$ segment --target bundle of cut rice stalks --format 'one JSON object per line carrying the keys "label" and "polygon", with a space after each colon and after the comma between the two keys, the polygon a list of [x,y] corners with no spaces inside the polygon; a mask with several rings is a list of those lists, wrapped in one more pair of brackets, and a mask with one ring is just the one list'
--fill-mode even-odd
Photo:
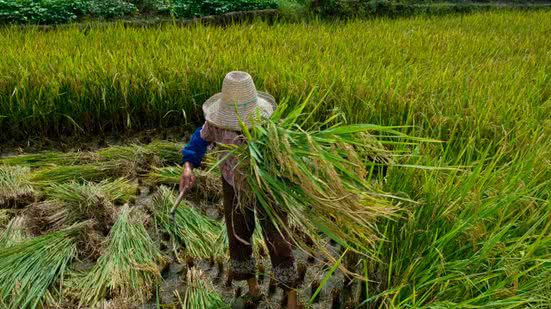
{"label": "bundle of cut rice stalks", "polygon": [[5,165],[11,165],[26,166],[34,168],[55,165],[74,165],[92,162],[96,160],[96,156],[92,153],[88,152],[66,152],[68,153],[50,151],[48,152],[44,152],[20,155],[0,158],[0,164]]}
{"label": "bundle of cut rice stalks", "polygon": [[376,165],[381,161],[391,164],[394,154],[384,146],[408,145],[428,140],[410,137],[397,131],[397,127],[389,127],[367,124],[345,125],[339,123],[331,125],[340,115],[331,116],[325,123],[316,123],[307,127],[306,125],[319,105],[310,113],[302,113],[308,101],[305,102],[289,111],[285,102],[278,108],[270,119],[266,119],[249,129],[242,125],[248,143],[239,147],[233,147],[232,154],[236,155],[246,174],[246,182],[249,188],[248,194],[241,194],[246,201],[255,200],[279,229],[288,229],[288,225],[284,224],[276,213],[278,208],[287,212],[292,220],[300,225],[311,237],[314,243],[309,245],[296,237],[292,240],[303,249],[313,253],[321,252],[330,261],[335,262],[335,255],[326,250],[321,238],[315,236],[321,233],[343,246],[360,253],[369,255],[373,245],[379,236],[375,226],[378,219],[395,217],[398,210],[391,195],[378,189],[369,179],[369,168]]}
{"label": "bundle of cut rice stalks", "polygon": [[181,308],[206,309],[218,309],[231,308],[223,300],[220,294],[218,294],[207,280],[201,270],[192,267],[186,274],[186,282],[185,291],[183,297],[176,291],[175,293]]}
{"label": "bundle of cut rice stalks", "polygon": [[108,241],[102,253],[95,266],[87,274],[74,275],[66,285],[77,294],[81,305],[93,306],[108,296],[121,300],[125,300],[129,306],[146,302],[149,298],[154,285],[161,279],[160,269],[166,260],[147,232],[144,226],[145,216],[136,209],[131,209],[127,206],[122,206],[117,221],[113,226],[109,235]]}
{"label": "bundle of cut rice stalks", "polygon": [[30,170],[28,167],[14,166],[0,166],[0,208],[8,208],[23,206],[33,201],[35,193],[30,181]]}
{"label": "bundle of cut rice stalks", "polygon": [[202,214],[184,201],[181,206],[176,209],[175,222],[173,222],[170,214],[170,210],[174,204],[176,199],[175,193],[167,187],[161,186],[153,200],[153,204],[156,220],[161,228],[170,234],[177,241],[184,246],[184,253],[187,258],[197,259],[219,258],[224,256],[224,249],[223,244],[219,239],[222,228],[221,224],[210,219]]}
{"label": "bundle of cut rice stalks", "polygon": [[[211,202],[218,202],[222,197],[222,187],[221,174],[216,170],[212,170],[208,171],[203,169],[196,169],[194,173],[196,180],[195,184],[188,194],[200,200],[205,200]],[[148,183],[153,184],[178,185],[182,174],[182,167],[178,166],[167,166],[169,167],[153,168],[148,175]]]}
{"label": "bundle of cut rice stalks", "polygon": [[56,165],[44,167],[33,171],[31,175],[30,180],[33,185],[41,188],[53,184],[60,184],[72,181],[99,181],[112,177],[114,173],[113,171],[122,169],[125,165],[120,162],[108,162],[104,163],[99,163],[78,165]]}
{"label": "bundle of cut rice stalks", "polygon": [[60,279],[67,270],[69,264],[76,254],[77,249],[74,239],[87,223],[82,223],[59,231],[39,237],[31,239],[0,249],[0,303],[4,304],[6,308],[36,308],[42,304],[49,288]]}

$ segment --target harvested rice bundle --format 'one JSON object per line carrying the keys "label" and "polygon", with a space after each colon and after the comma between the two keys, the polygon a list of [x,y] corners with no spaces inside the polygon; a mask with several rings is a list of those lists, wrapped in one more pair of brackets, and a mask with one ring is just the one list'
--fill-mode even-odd
{"label": "harvested rice bundle", "polygon": [[135,177],[139,174],[147,172],[152,166],[161,166],[161,159],[154,153],[139,145],[129,145],[127,146],[113,146],[102,149],[96,153],[101,161],[106,162],[120,162],[121,164],[118,169],[114,169],[113,172],[117,175],[128,177],[128,178]]}
{"label": "harvested rice bundle", "polygon": [[157,155],[160,159],[163,165],[172,165],[180,163],[182,158],[180,152],[184,145],[180,143],[176,143],[165,141],[156,141],[144,146],[146,150]]}
{"label": "harvested rice bundle", "polygon": [[[221,176],[219,172],[215,170],[209,171],[199,169],[195,171],[196,180],[195,184],[189,193],[189,195],[201,200],[207,200],[211,202],[218,202],[222,197],[222,187]],[[182,172],[182,167],[178,166],[168,166],[170,167],[153,168],[153,170],[149,172],[148,177],[149,182],[153,184],[178,185],[179,183]]]}
{"label": "harvested rice bundle", "polygon": [[[321,232],[343,246],[367,254],[379,235],[374,226],[379,218],[394,217],[397,209],[389,199],[390,195],[377,189],[366,178],[368,174],[368,166],[373,165],[372,158],[390,158],[393,154],[384,148],[384,144],[407,144],[421,140],[409,137],[395,130],[397,128],[365,124],[351,125],[338,124],[325,128],[333,119],[337,119],[338,115],[331,117],[325,124],[318,124],[306,129],[305,125],[313,113],[303,114],[303,110],[306,105],[307,101],[288,112],[286,104],[282,104],[271,117],[252,129],[242,128],[249,142],[232,150],[247,171],[247,183],[250,187],[250,194],[242,198],[256,200],[279,229],[290,229],[275,213],[275,207],[281,207],[288,213],[290,218],[297,223],[310,235],[315,244],[308,244],[289,233],[297,245],[309,252],[320,252],[330,261],[335,261],[334,255],[325,248],[317,235]],[[288,117],[283,118],[283,113],[288,113]],[[378,141],[374,136],[381,137]]]}
{"label": "harvested rice bundle", "polygon": [[73,181],[101,181],[107,179],[122,177],[131,179],[136,177],[136,167],[131,161],[125,160],[117,160],[113,161],[99,162],[92,164],[51,166],[35,170],[31,174],[30,181],[35,186],[42,187],[57,183],[58,184]]}
{"label": "harvested rice bundle", "polygon": [[51,186],[47,187],[44,193],[46,197],[56,199],[63,201],[76,203],[83,202],[94,196],[102,196],[113,203],[122,204],[133,200],[138,190],[137,184],[121,177],[112,181],[108,180],[104,180],[98,183],[94,183],[85,181],[84,183],[71,182],[63,184],[52,184]]}
{"label": "harvested rice bundle", "polygon": [[96,264],[88,273],[73,278],[70,286],[77,288],[81,305],[93,306],[103,299],[108,296],[125,300],[130,304],[144,303],[149,299],[152,288],[160,279],[160,266],[165,263],[166,259],[149,236],[144,226],[144,215],[124,205],[110,233],[108,242]]}
{"label": "harvested rice bundle", "polygon": [[0,250],[0,303],[4,304],[6,308],[34,308],[41,305],[48,290],[66,271],[70,262],[75,256],[77,251],[74,239],[87,223],[82,223],[63,230],[28,240]]}
{"label": "harvested rice bundle", "polygon": [[224,250],[222,244],[218,239],[223,227],[217,222],[213,221],[199,212],[190,205],[186,203],[182,206],[176,209],[176,219],[174,225],[170,213],[170,209],[174,204],[176,197],[173,191],[163,186],[162,185],[153,200],[153,205],[156,219],[161,228],[173,236],[179,243],[183,244],[186,257],[203,259],[223,256]]}
{"label": "harvested rice bundle", "polygon": [[182,298],[177,291],[175,293],[181,307],[182,308],[205,309],[217,309],[230,308],[230,306],[225,303],[220,294],[217,293],[205,277],[202,271],[193,267],[186,273],[186,285],[184,294]]}
{"label": "harvested rice bundle", "polygon": [[103,165],[93,164],[83,164],[85,165],[64,166],[54,166],[41,168],[33,172],[30,179],[33,185],[42,187],[56,183],[65,183],[71,181],[100,181],[106,178],[106,174],[111,170],[112,166],[107,167]]}
{"label": "harvested rice bundle", "polygon": [[84,183],[71,182],[64,184],[54,184],[44,189],[44,195],[48,200],[31,205],[26,212],[30,229],[36,236],[52,230],[57,230],[63,227],[77,222],[91,219],[93,229],[85,236],[89,237],[82,244],[90,243],[87,248],[96,251],[103,236],[107,235],[109,229],[114,222],[115,207],[112,202],[120,204],[130,201],[134,198],[137,190],[136,184],[122,178],[112,181],[103,181],[99,183],[84,182]]}
{"label": "harvested rice bundle", "polygon": [[23,241],[29,237],[26,226],[26,221],[24,217],[20,216],[11,219],[5,230],[0,233],[0,248],[8,247],[14,245]]}
{"label": "harvested rice bundle", "polygon": [[92,162],[95,161],[96,157],[93,153],[87,152],[70,152],[66,153],[58,152],[43,152],[41,153],[27,154],[8,157],[0,158],[0,164],[7,165],[19,165],[31,167],[42,167],[50,165],[74,165]]}
{"label": "harvested rice bundle", "polygon": [[[89,183],[87,182],[82,184],[74,182],[63,184],[54,184],[48,187],[45,191],[45,195],[54,200],[62,202],[62,207],[59,213],[54,216],[59,220],[58,225],[69,225],[86,220],[93,219],[95,229],[106,235],[114,222],[115,208],[111,201],[126,198],[125,193],[116,192],[116,188],[120,187],[123,191],[127,184],[126,182],[110,183],[104,181],[98,184]],[[117,184],[121,186],[114,186],[113,184]]]}
{"label": "harvested rice bundle", "polygon": [[0,166],[0,208],[15,207],[28,204],[34,200],[34,191],[30,181],[30,168],[18,166]]}

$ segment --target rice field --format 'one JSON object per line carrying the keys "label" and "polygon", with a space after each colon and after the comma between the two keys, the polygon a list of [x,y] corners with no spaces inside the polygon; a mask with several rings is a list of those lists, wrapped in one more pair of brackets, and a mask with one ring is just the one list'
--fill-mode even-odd
{"label": "rice field", "polygon": [[[344,249],[342,245],[317,234],[294,225],[302,246],[323,245],[323,252],[333,252],[333,259],[297,249],[301,301],[316,309],[337,306],[377,308],[432,307],[546,308],[551,302],[551,48],[551,11],[503,11],[457,16],[295,23],[234,25],[226,28],[194,27],[125,28],[119,25],[82,30],[77,26],[45,32],[30,28],[0,27],[0,55],[0,140],[18,144],[33,143],[41,137],[77,134],[106,134],[179,126],[190,129],[201,122],[201,102],[219,89],[225,72],[237,69],[251,72],[259,89],[268,90],[293,110],[304,102],[309,126],[314,127],[336,114],[340,123],[402,126],[399,131],[421,139],[409,144],[377,136],[393,156],[382,171],[370,165],[365,169],[371,191],[391,194],[392,217],[378,219],[366,233],[343,234],[344,239],[369,239],[365,255]],[[224,257],[226,248],[221,218],[219,172],[208,170],[217,160],[210,158],[198,173],[198,184],[177,211],[177,229],[167,218],[180,172],[178,151],[185,141],[181,140],[111,146],[88,151],[27,153],[0,157],[0,307],[13,308],[92,306],[127,307],[138,304],[161,308],[190,307],[200,302],[220,306],[221,300],[229,302],[242,285],[228,283]],[[266,255],[260,250],[255,253],[263,265],[258,272],[269,299],[265,306],[279,307],[279,292],[273,292]]]}

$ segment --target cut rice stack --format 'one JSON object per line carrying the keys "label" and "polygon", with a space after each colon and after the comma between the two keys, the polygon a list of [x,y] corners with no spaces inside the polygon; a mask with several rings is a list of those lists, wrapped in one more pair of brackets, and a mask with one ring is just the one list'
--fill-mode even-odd
{"label": "cut rice stack", "polygon": [[87,223],[83,223],[63,230],[21,242],[0,250],[0,302],[7,308],[32,308],[39,307],[43,302],[49,288],[59,280],[67,270],[69,264],[76,254],[77,249],[74,238]]}
{"label": "cut rice stack", "polygon": [[[306,128],[305,124],[313,113],[303,114],[303,110],[306,105],[306,101],[292,110],[287,110],[286,104],[282,104],[276,111],[273,116],[251,130],[243,127],[248,143],[233,150],[247,172],[248,195],[243,194],[246,203],[250,199],[256,200],[259,206],[263,208],[275,225],[282,229],[288,229],[288,225],[283,223],[277,214],[278,207],[287,212],[292,220],[311,236],[315,243],[308,245],[294,236],[294,242],[305,250],[312,252],[318,251],[331,261],[335,261],[334,255],[326,249],[320,238],[315,236],[321,232],[343,246],[367,255],[378,238],[378,234],[374,226],[378,219],[393,217],[397,210],[388,194],[379,190],[368,180],[368,167],[379,164],[373,162],[384,160],[389,162],[393,154],[384,148],[385,143],[410,143],[420,139],[411,138],[395,130],[397,128],[363,124],[353,125],[329,124],[332,120],[337,119],[338,115],[329,118],[327,122]],[[382,137],[377,140],[374,136]],[[283,118],[285,112],[288,116]]]}
{"label": "cut rice stack", "polygon": [[26,166],[34,168],[35,167],[42,167],[50,165],[74,165],[92,162],[96,160],[96,156],[92,153],[88,152],[70,152],[66,153],[49,151],[51,152],[45,152],[6,157],[4,158],[0,158],[0,164],[7,165],[11,165]]}
{"label": "cut rice stack", "polygon": [[0,166],[0,208],[8,208],[23,206],[33,201],[34,199],[34,191],[30,181],[30,168],[18,166]]}
{"label": "cut rice stack", "polygon": [[74,277],[70,286],[77,288],[81,305],[93,306],[106,297],[109,296],[126,301],[128,305],[143,303],[147,301],[154,285],[161,279],[160,268],[167,260],[149,236],[144,226],[145,216],[135,209],[131,209],[127,206],[123,206],[116,222],[110,232],[108,242],[96,264],[87,274]]}
{"label": "cut rice stack", "polygon": [[39,187],[43,187],[55,183],[60,184],[72,181],[101,181],[107,178],[112,178],[112,170],[119,169],[125,164],[119,164],[120,162],[108,162],[106,163],[98,163],[78,165],[69,165],[51,166],[38,169],[32,172],[30,180],[33,185]]}
{"label": "cut rice stack", "polygon": [[12,219],[8,224],[5,230],[0,233],[0,248],[5,248],[14,245],[23,241],[29,237],[26,226],[25,217],[19,216]]}
{"label": "cut rice stack", "polygon": [[166,187],[161,186],[153,201],[153,205],[156,219],[161,228],[170,234],[180,243],[184,246],[185,257],[202,259],[211,258],[217,258],[223,256],[224,250],[219,238],[222,229],[221,225],[205,216],[184,201],[176,210],[176,219],[174,225],[169,211],[175,203],[176,198],[175,193]]}
{"label": "cut rice stack", "polygon": [[[218,202],[222,197],[222,185],[220,173],[216,170],[209,171],[201,169],[193,170],[196,177],[195,185],[191,189],[188,195],[201,200],[206,200],[212,202]],[[169,167],[153,168],[148,175],[148,181],[153,184],[178,185],[182,174],[182,167],[178,166],[167,166]]]}
{"label": "cut rice stack", "polygon": [[219,309],[230,308],[223,300],[220,294],[217,293],[209,283],[202,272],[202,271],[192,267],[186,274],[186,283],[184,295],[180,296],[176,291],[176,295],[179,301],[181,308],[206,309]]}

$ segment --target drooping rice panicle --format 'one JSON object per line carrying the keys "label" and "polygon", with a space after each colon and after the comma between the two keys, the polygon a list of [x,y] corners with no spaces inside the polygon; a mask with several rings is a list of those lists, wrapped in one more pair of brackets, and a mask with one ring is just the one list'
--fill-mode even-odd
{"label": "drooping rice panicle", "polygon": [[0,250],[0,300],[9,308],[36,308],[44,301],[44,297],[49,287],[62,277],[67,270],[69,264],[76,254],[76,244],[74,239],[86,224],[84,223],[66,229],[18,243]]}
{"label": "drooping rice panicle", "polygon": [[4,230],[0,230],[0,248],[5,248],[14,245],[23,241],[29,237],[26,226],[25,217],[19,216],[12,219]]}
{"label": "drooping rice panicle", "polygon": [[88,273],[72,278],[71,286],[77,289],[81,305],[93,306],[108,296],[126,300],[130,304],[137,304],[146,302],[150,295],[153,287],[160,279],[160,268],[167,260],[149,236],[144,226],[144,216],[135,209],[131,209],[127,206],[122,206],[118,218],[110,232],[108,241],[100,257],[93,268]]}
{"label": "drooping rice panicle", "polygon": [[[368,167],[373,165],[374,158],[390,158],[390,151],[384,148],[385,138],[373,139],[370,134],[374,133],[385,136],[401,138],[405,142],[420,140],[403,135],[393,128],[367,124],[349,125],[337,124],[324,128],[321,124],[302,128],[305,122],[311,115],[302,112],[308,102],[306,100],[300,105],[288,111],[286,104],[282,104],[271,118],[264,121],[250,131],[244,128],[248,143],[233,150],[247,170],[247,183],[250,187],[248,199],[256,200],[279,229],[288,229],[288,225],[284,224],[276,214],[278,206],[285,211],[311,235],[313,240],[320,239],[314,236],[323,233],[341,245],[366,254],[378,238],[375,224],[379,218],[388,218],[393,216],[397,209],[389,199],[390,195],[377,189],[368,179]],[[307,251],[320,250],[329,260],[334,261],[334,256],[329,252],[323,250],[323,246],[318,243],[312,248],[295,237],[295,242]],[[287,117],[283,118],[284,113],[288,113]]]}
{"label": "drooping rice panicle", "polygon": [[175,192],[162,185],[153,200],[153,204],[156,220],[161,228],[172,235],[184,248],[184,253],[186,257],[203,259],[223,256],[224,252],[222,244],[219,240],[220,232],[222,228],[221,224],[210,219],[202,214],[184,201],[176,210],[176,216],[175,225],[173,224],[171,216],[169,212],[173,205],[176,199]]}
{"label": "drooping rice panicle", "polygon": [[27,154],[0,158],[0,164],[7,165],[19,165],[33,167],[42,167],[50,165],[73,165],[87,163],[95,160],[95,154],[88,152],[66,152],[68,153],[50,151],[46,152]]}
{"label": "drooping rice panicle", "polygon": [[177,291],[175,293],[181,308],[206,309],[218,309],[231,308],[214,289],[209,283],[201,270],[192,267],[186,274],[186,282],[184,295],[182,297]]}
{"label": "drooping rice panicle", "polygon": [[9,207],[14,207],[34,201],[34,196],[35,192],[30,181],[30,170],[28,167],[16,166],[0,166],[0,208]]}

